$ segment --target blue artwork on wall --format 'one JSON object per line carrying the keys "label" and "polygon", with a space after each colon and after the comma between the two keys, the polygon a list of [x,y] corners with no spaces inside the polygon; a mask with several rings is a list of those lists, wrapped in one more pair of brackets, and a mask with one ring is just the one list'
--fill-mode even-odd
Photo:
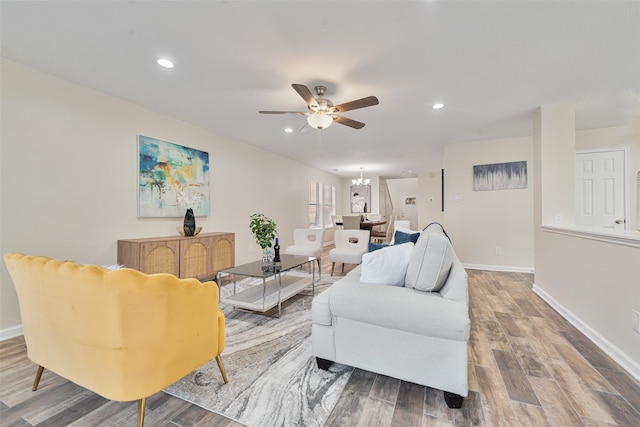
{"label": "blue artwork on wall", "polygon": [[498,163],[494,164],[478,165],[473,165],[474,190],[479,191],[509,189],[518,189],[527,188],[527,161],[516,161],[518,162]]}
{"label": "blue artwork on wall", "polygon": [[203,151],[140,135],[138,139],[139,158],[138,181],[138,217],[183,217],[188,208],[192,208],[195,216],[208,216],[210,207],[209,198],[209,154]]}

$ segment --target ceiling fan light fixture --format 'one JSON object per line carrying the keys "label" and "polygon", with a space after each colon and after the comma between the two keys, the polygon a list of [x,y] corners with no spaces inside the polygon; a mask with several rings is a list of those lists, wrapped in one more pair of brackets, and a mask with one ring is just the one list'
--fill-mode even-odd
{"label": "ceiling fan light fixture", "polygon": [[157,61],[157,63],[161,66],[165,68],[172,68],[174,67],[174,63],[170,60],[165,58],[159,58]]}
{"label": "ceiling fan light fixture", "polygon": [[325,129],[329,127],[333,122],[333,118],[331,115],[320,113],[314,113],[307,116],[307,121],[310,126],[316,129]]}

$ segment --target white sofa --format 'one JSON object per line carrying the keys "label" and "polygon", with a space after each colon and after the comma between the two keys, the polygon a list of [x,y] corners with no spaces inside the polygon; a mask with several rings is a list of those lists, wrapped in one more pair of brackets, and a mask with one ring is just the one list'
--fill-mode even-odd
{"label": "white sofa", "polygon": [[[328,369],[332,361],[445,391],[445,400],[450,408],[459,408],[468,393],[467,364],[467,346],[470,330],[467,275],[445,234],[424,231],[414,246],[412,243],[381,249],[404,257],[404,264],[394,267],[398,262],[387,254],[366,253],[362,264],[314,298],[312,308],[312,346],[319,368]],[[361,276],[374,281],[376,277],[385,277],[379,272],[381,268],[391,269],[396,277],[387,280],[396,281],[395,285],[362,283]],[[367,264],[368,257],[374,258]],[[404,280],[398,282],[398,275]],[[406,264],[406,274],[402,270]]]}

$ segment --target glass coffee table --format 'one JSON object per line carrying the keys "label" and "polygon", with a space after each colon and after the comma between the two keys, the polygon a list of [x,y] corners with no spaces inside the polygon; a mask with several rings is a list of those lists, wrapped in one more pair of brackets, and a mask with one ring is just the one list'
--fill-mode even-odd
{"label": "glass coffee table", "polygon": [[[312,296],[315,291],[315,257],[287,255],[281,255],[281,262],[269,270],[265,270],[262,261],[258,261],[218,271],[218,283],[221,284],[221,274],[228,274],[233,275],[233,294],[221,300],[222,302],[233,305],[235,309],[242,309],[260,313],[264,313],[276,306],[278,307],[278,317],[281,317],[281,306],[282,302],[301,292],[305,288],[311,285]],[[283,283],[282,274],[308,263],[312,265],[311,284],[304,278],[296,281]],[[236,293],[236,276],[262,278],[262,286],[257,285]]]}

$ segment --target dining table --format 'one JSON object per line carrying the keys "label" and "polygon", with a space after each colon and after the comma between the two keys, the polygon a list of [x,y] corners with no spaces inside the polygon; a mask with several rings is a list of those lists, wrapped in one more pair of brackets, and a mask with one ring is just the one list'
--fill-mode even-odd
{"label": "dining table", "polygon": [[386,224],[386,221],[382,220],[378,221],[372,221],[366,220],[360,222],[360,229],[364,230],[368,230],[371,231],[374,227]]}

